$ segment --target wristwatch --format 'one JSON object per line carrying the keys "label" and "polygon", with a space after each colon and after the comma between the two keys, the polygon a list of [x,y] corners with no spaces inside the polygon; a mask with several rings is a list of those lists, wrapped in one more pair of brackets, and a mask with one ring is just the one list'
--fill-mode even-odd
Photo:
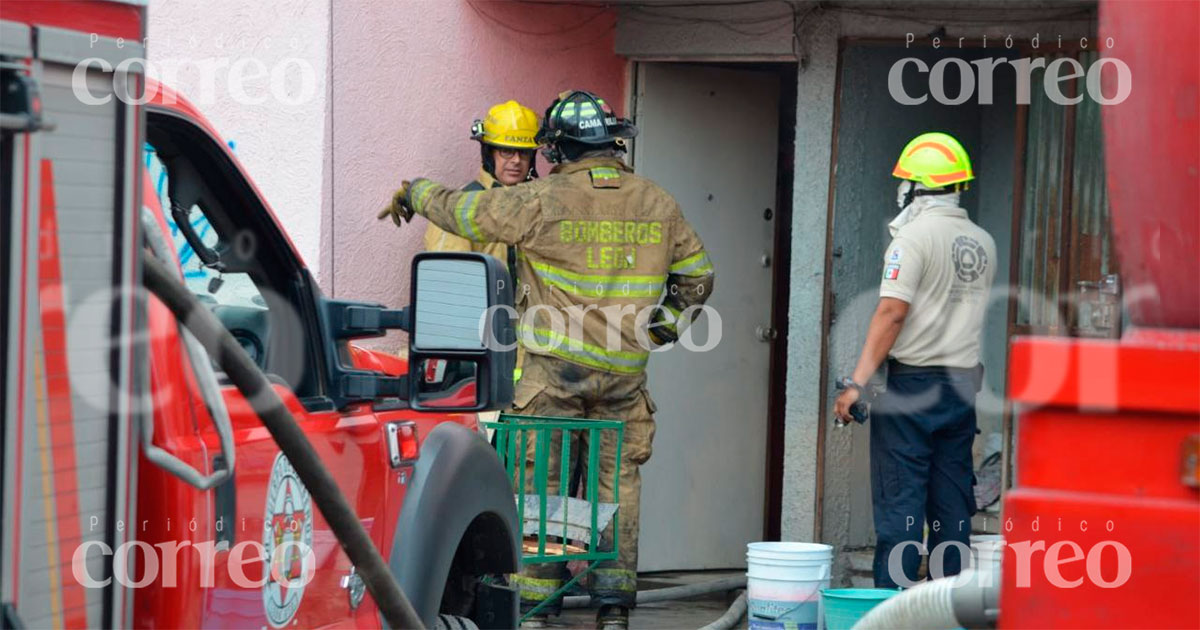
{"label": "wristwatch", "polygon": [[863,386],[854,381],[852,377],[847,376],[840,379],[837,384],[839,389],[853,389],[857,391],[861,399],[865,400],[867,392]]}

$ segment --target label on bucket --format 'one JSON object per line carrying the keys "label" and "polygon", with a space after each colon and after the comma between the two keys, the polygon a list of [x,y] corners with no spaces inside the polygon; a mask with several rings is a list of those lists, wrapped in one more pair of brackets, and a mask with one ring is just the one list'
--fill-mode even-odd
{"label": "label on bucket", "polygon": [[810,623],[799,623],[795,621],[787,620],[768,620],[757,618],[752,616],[749,620],[749,630],[816,630],[817,626],[816,622]]}
{"label": "label on bucket", "polygon": [[[786,630],[816,628],[818,617],[818,604],[816,600],[803,602],[771,600],[767,599],[751,598],[748,603],[752,629],[756,627]],[[776,625],[755,626],[754,621],[762,621]]]}

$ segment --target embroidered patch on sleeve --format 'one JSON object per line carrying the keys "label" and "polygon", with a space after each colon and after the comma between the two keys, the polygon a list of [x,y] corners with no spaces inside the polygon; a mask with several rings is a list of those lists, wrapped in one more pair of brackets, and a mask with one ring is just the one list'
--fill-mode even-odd
{"label": "embroidered patch on sleeve", "polygon": [[887,260],[891,263],[897,263],[901,261],[902,255],[902,249],[899,247],[895,247],[890,253]]}
{"label": "embroidered patch on sleeve", "polygon": [[900,265],[894,264],[890,264],[885,267],[883,277],[886,280],[895,280],[898,278],[900,270]]}

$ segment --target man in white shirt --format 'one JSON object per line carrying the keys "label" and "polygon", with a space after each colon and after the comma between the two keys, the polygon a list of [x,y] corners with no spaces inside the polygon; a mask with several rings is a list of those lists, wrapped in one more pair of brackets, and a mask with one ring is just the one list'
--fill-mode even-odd
{"label": "man in white shirt", "polygon": [[[898,194],[899,215],[888,225],[893,238],[885,253],[879,304],[870,324],[861,355],[852,376],[842,379],[845,388],[835,402],[835,413],[842,423],[851,420],[851,407],[863,396],[863,387],[885,360],[887,364],[886,390],[873,402],[870,441],[873,511],[877,540],[873,570],[876,587],[888,588],[915,583],[926,525],[929,532],[928,551],[950,541],[968,545],[974,504],[972,446],[976,432],[975,397],[983,373],[979,359],[980,335],[997,261],[993,237],[971,221],[959,202],[959,193],[974,176],[967,153],[956,139],[945,133],[925,133],[912,140],[903,151],[892,174],[901,179]],[[957,575],[964,563],[958,547],[949,544],[943,549],[941,574]]]}

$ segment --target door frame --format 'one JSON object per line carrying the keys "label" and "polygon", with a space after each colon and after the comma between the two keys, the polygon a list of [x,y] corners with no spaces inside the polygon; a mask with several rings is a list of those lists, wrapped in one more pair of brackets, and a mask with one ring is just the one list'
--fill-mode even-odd
{"label": "door frame", "polygon": [[[822,310],[822,325],[819,418],[828,418],[832,402],[827,395],[829,350],[828,341],[834,308],[832,273],[836,178],[838,162],[838,136],[841,116],[843,59],[846,48],[850,46],[933,48],[929,40],[907,43],[903,38],[883,37],[844,36],[839,38],[835,70],[835,79],[826,229],[826,256],[824,272],[824,302]],[[1023,204],[1025,141],[1028,106],[1017,104],[1014,125],[1013,201],[1009,269],[1009,284],[1018,283],[1020,231]],[[1002,474],[1000,504],[1013,482],[1013,457],[1015,440],[1012,407],[1006,396],[1001,417],[1002,449]],[[817,422],[814,540],[821,541],[823,536],[822,517],[824,497],[826,421]],[[1009,340],[1015,333],[1016,299],[1014,294],[1009,297],[1005,326]],[[1035,52],[1029,39],[1016,40],[1013,49],[1028,53]],[[983,48],[982,41],[966,42],[965,50]],[[1070,46],[1055,50],[1070,53]],[[1005,373],[1009,369],[1006,356]]]}
{"label": "door frame", "polygon": [[[798,64],[794,57],[765,56],[746,59],[722,57],[704,58],[638,57],[629,59],[626,77],[626,113],[635,123],[640,66],[647,63],[681,64],[746,71],[771,72],[780,80],[779,135],[774,216],[774,241],[772,249],[772,287],[771,328],[777,333],[770,346],[767,391],[766,459],[764,463],[764,489],[763,540],[780,540],[783,502],[784,438],[787,389],[788,308],[790,293],[792,202],[794,175]],[[632,151],[627,156],[631,167],[635,166]]]}

